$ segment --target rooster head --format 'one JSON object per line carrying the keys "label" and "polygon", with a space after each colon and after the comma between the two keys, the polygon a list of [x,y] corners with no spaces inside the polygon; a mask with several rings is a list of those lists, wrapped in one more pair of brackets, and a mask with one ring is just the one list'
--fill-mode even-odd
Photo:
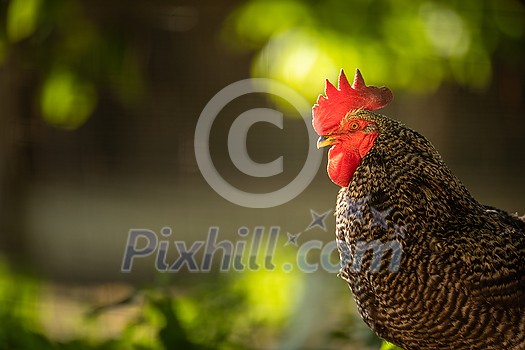
{"label": "rooster head", "polygon": [[316,132],[321,136],[318,141],[317,148],[331,146],[328,153],[328,164],[327,169],[330,179],[336,184],[342,187],[348,186],[354,172],[362,159],[372,147],[378,135],[378,127],[373,121],[362,119],[355,112],[361,110],[373,111],[389,104],[393,98],[392,92],[386,87],[367,86],[360,72],[357,68],[352,86],[348,81],[342,69],[338,81],[338,89],[326,79],[325,96],[320,95],[312,109],[313,117],[313,126]]}

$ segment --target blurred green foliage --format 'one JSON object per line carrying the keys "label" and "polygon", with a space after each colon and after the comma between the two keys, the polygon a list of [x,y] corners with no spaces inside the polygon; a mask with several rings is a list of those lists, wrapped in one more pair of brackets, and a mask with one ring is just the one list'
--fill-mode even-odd
{"label": "blurred green foliage", "polygon": [[93,111],[96,101],[96,96],[93,85],[85,81],[79,80],[72,71],[63,69],[57,70],[49,74],[42,87],[42,91],[40,100],[42,113],[48,123],[55,126],[71,129],[75,129],[85,121]]}
{"label": "blurred green foliage", "polygon": [[143,96],[145,83],[140,63],[139,52],[135,46],[135,37],[123,26],[109,25],[96,15],[97,11],[87,11],[84,3],[78,0],[73,1],[57,0],[13,0],[0,4],[0,65],[8,65],[7,69],[16,69],[29,75],[38,82],[39,88],[33,97],[38,101],[39,113],[47,123],[58,128],[75,129],[82,125],[96,109],[99,94],[102,90],[111,94],[125,106],[132,105]]}
{"label": "blurred green foliage", "polygon": [[380,349],[381,350],[402,350],[402,349],[390,343],[385,341],[382,345]]}
{"label": "blurred green foliage", "polygon": [[16,42],[26,38],[33,34],[37,26],[38,14],[41,6],[40,0],[14,0],[9,3],[7,11],[7,26],[6,30],[8,39],[12,42]]}
{"label": "blurred green foliage", "polygon": [[[50,310],[41,295],[46,283],[26,274],[12,270],[4,261],[0,262],[0,349],[101,349],[124,350],[134,349],[153,350],[182,348],[190,350],[219,349],[229,350],[238,349],[268,348],[279,338],[287,321],[296,308],[296,296],[301,290],[301,274],[292,274],[281,271],[253,271],[235,274],[227,274],[212,278],[186,290],[174,289],[168,281],[160,282],[154,287],[137,288],[127,297],[109,305],[95,306],[85,315],[83,323],[100,328],[105,326],[98,321],[104,315],[130,305],[140,305],[139,312],[128,319],[124,328],[116,339],[98,339],[80,331],[73,339],[65,341],[50,338],[43,330],[41,323],[43,311]],[[72,317],[65,312],[59,316],[66,319]]]}
{"label": "blurred green foliage", "polygon": [[45,349],[50,348],[51,344],[49,340],[39,332],[37,312],[35,308],[35,304],[38,293],[38,285],[35,280],[25,275],[14,273],[4,261],[0,259],[0,325],[0,349]]}
{"label": "blurred green foliage", "polygon": [[[203,293],[202,291],[191,297],[174,298],[168,290],[156,288],[140,289],[133,293],[133,297],[113,305],[98,308],[86,316],[86,322],[95,319],[102,314],[129,303],[135,303],[139,297],[143,305],[140,315],[135,319],[131,319],[119,339],[97,340],[91,339],[87,336],[67,341],[52,340],[43,333],[39,324],[39,311],[42,307],[40,284],[37,280],[24,274],[12,272],[3,261],[0,265],[0,339],[0,349],[73,349],[77,350],[90,349],[110,349],[119,350],[140,349],[149,350],[182,348],[190,350],[203,349],[242,349],[248,347],[233,342],[231,336],[236,333],[232,330],[235,324],[231,319],[242,314],[240,309],[246,306],[241,294],[225,290],[229,284],[207,285],[216,293]],[[192,322],[188,322],[187,308],[195,308]],[[181,315],[187,320],[182,322]],[[67,313],[63,317],[68,318]]]}
{"label": "blurred green foliage", "polygon": [[447,81],[474,88],[485,88],[489,84],[493,70],[492,63],[496,56],[504,60],[513,60],[517,53],[525,50],[523,43],[525,32],[525,10],[522,4],[515,0],[461,0],[434,1],[420,0],[297,1],[291,0],[280,1],[251,0],[234,12],[226,22],[222,36],[225,42],[236,50],[256,50],[257,54],[254,60],[252,70],[253,75],[274,78],[289,84],[312,100],[318,95],[320,86],[326,77],[334,81],[340,68],[345,68],[350,76],[356,67],[361,69],[368,83],[379,85],[387,81],[389,86],[424,93],[434,92],[440,84]]}
{"label": "blurred green foliage", "polygon": [[[273,78],[289,84],[311,100],[315,99],[325,78],[335,79],[340,68],[346,68],[349,76],[356,67],[361,69],[368,83],[379,85],[387,81],[390,87],[424,93],[433,93],[444,81],[478,89],[487,87],[492,77],[495,59],[513,62],[524,51],[525,8],[518,0],[448,0],[442,1],[418,0],[296,1],[250,0],[238,7],[224,23],[223,42],[237,51],[257,51],[252,67],[252,76]],[[112,25],[92,9],[88,11],[89,2],[57,0],[11,0],[0,4],[0,65],[10,64],[10,58],[23,57],[23,66],[36,74],[41,89],[36,96],[42,117],[51,125],[67,129],[76,129],[95,111],[101,91],[110,92],[124,105],[132,104],[143,96],[146,90],[140,48],[132,30],[121,23]],[[521,68],[520,61],[512,63]]]}

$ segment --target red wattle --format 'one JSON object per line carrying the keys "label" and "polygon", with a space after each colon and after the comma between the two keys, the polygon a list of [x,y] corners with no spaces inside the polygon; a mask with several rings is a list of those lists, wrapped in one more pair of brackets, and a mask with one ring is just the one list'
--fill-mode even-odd
{"label": "red wattle", "polygon": [[340,144],[331,147],[328,153],[328,160],[327,171],[330,178],[336,185],[343,187],[347,187],[361,159],[359,155],[345,148]]}

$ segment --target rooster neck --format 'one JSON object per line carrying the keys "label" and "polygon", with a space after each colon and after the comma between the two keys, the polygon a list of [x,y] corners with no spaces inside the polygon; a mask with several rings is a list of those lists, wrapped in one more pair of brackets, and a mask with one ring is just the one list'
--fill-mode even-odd
{"label": "rooster neck", "polygon": [[[365,226],[370,227],[376,224],[378,219],[387,228],[383,222],[391,222],[389,235],[395,226],[407,223],[417,225],[421,222],[431,223],[432,227],[425,227],[424,232],[442,232],[456,220],[468,221],[474,216],[460,215],[463,213],[484,212],[484,207],[477,202],[459,180],[443,162],[440,155],[426,138],[399,123],[392,121],[389,129],[378,137],[376,143],[369,153],[363,158],[356,170],[348,187],[341,189],[339,198],[345,198],[344,211],[352,213],[364,213]],[[356,227],[356,232],[370,232]],[[376,235],[367,239],[379,239]],[[432,218],[432,220],[422,220],[422,218]]]}

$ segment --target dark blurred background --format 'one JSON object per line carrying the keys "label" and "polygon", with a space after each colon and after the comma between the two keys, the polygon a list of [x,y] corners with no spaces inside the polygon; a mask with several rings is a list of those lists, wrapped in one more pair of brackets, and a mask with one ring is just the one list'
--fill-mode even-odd
{"label": "dark blurred background", "polygon": [[[295,264],[299,248],[288,242],[286,233],[297,234],[299,246],[310,240],[333,241],[333,214],[327,214],[325,231],[319,226],[307,230],[315,213],[322,214],[334,208],[337,187],[327,178],[324,159],[314,180],[296,198],[274,208],[246,208],[227,201],[213,190],[200,173],[194,154],[194,132],[200,114],[212,97],[231,82],[254,77],[271,78],[292,87],[312,104],[323,90],[325,77],[334,82],[342,67],[350,77],[358,66],[369,85],[389,85],[396,99],[381,113],[403,121],[429,138],[453,170],[480,202],[524,214],[525,126],[525,5],[516,0],[411,1],[407,0],[315,1],[166,1],[0,0],[0,325],[0,349],[379,349],[380,342],[359,319],[345,283],[332,271],[284,271],[283,264]],[[305,161],[309,139],[301,114],[277,97],[262,93],[243,96],[230,102],[216,118],[210,137],[213,162],[223,177],[241,190],[258,193],[279,189],[296,176]],[[166,261],[176,261],[178,254],[173,241],[185,241],[188,248],[196,241],[205,240],[212,225],[219,228],[219,240],[240,241],[239,228],[246,227],[252,238],[256,227],[263,227],[265,241],[272,227],[280,227],[273,269],[219,272],[221,253],[216,254],[211,272],[157,272],[154,255],[135,260],[131,273],[120,272],[129,230],[146,228],[170,243]],[[268,178],[252,178],[238,171],[230,160],[227,145],[229,127],[239,114],[252,108],[272,108],[284,114],[284,130],[264,124],[254,126],[247,139],[250,158],[263,164],[283,155],[284,173]],[[318,250],[308,255],[309,263],[319,262]],[[169,238],[160,236],[162,226],[173,230]]]}

